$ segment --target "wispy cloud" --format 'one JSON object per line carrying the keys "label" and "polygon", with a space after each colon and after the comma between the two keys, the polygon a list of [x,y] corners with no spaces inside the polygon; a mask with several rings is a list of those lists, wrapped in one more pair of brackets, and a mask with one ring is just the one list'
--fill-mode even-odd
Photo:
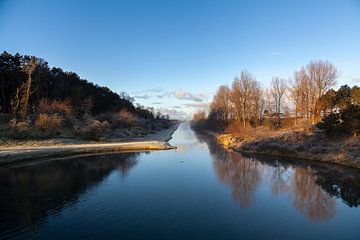
{"label": "wispy cloud", "polygon": [[154,102],[151,104],[155,105],[159,105],[163,103],[159,102]]}
{"label": "wispy cloud", "polygon": [[351,78],[353,82],[358,83],[360,83],[360,77],[353,77]]}
{"label": "wispy cloud", "polygon": [[164,91],[163,93],[156,96],[158,98],[162,98],[169,97],[173,96],[174,92]]}
{"label": "wispy cloud", "polygon": [[134,98],[139,99],[146,99],[150,98],[150,96],[146,94],[144,95],[135,95]]}
{"label": "wispy cloud", "polygon": [[207,110],[209,109],[209,103],[205,102],[197,102],[193,103],[186,103],[182,105],[184,106],[194,108],[196,109]]}
{"label": "wispy cloud", "polygon": [[164,89],[160,87],[155,87],[157,88],[144,89],[146,90],[132,92],[132,94],[137,94],[152,93],[157,93],[166,91]]}

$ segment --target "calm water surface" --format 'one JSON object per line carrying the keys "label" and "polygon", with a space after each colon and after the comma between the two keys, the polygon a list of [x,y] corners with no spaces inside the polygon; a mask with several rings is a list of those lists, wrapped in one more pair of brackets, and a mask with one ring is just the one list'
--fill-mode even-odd
{"label": "calm water surface", "polygon": [[234,152],[225,151],[208,137],[194,133],[187,124],[182,124],[174,134],[171,144],[178,146],[177,150],[142,153],[110,154],[97,156],[48,161],[24,166],[0,169],[0,238],[37,239],[111,238],[122,239],[302,239],[360,239],[360,171],[346,168],[305,163],[300,161],[244,156]]}

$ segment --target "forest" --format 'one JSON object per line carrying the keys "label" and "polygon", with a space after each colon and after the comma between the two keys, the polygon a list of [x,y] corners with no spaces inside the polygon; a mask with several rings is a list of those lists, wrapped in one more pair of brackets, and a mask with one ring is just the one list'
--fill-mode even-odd
{"label": "forest", "polygon": [[56,67],[49,67],[48,63],[43,59],[33,56],[13,54],[4,51],[0,56],[0,111],[1,137],[12,138],[45,138],[55,136],[62,136],[88,138],[98,139],[103,136],[125,136],[133,134],[129,129],[139,129],[135,134],[143,135],[149,132],[168,126],[168,116],[163,116],[158,111],[156,115],[153,108],[146,109],[142,106],[135,106],[133,98],[123,92],[119,94],[112,91],[108,87],[99,86],[79,77],[76,73],[66,71]]}

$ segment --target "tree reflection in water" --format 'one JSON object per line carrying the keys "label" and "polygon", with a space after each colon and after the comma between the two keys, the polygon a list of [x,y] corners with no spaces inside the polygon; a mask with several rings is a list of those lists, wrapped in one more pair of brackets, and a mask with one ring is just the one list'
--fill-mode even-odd
{"label": "tree reflection in water", "polygon": [[256,191],[260,183],[261,179],[261,164],[257,164],[259,163],[250,158],[245,158],[239,161],[239,155],[232,152],[228,152],[227,157],[219,161],[215,161],[213,162],[216,173],[220,180],[226,184],[230,185],[232,190],[232,196],[235,201],[239,202],[240,207],[244,208],[249,207],[254,199]]}
{"label": "tree reflection in water", "polygon": [[285,194],[290,198],[294,207],[302,214],[312,221],[325,221],[330,219],[335,216],[335,211],[336,203],[334,197],[340,197],[348,206],[358,206],[360,201],[360,174],[357,170],[335,166],[307,162],[294,160],[284,160],[278,161],[274,158],[264,157],[245,156],[239,153],[226,150],[220,146],[210,137],[197,133],[197,137],[199,141],[206,142],[213,160],[213,164],[214,170],[220,181],[230,186],[232,190],[232,198],[239,203],[242,208],[249,207],[255,199],[256,192],[262,182],[269,185],[270,190],[273,196]]}
{"label": "tree reflection in water", "polygon": [[313,173],[311,168],[305,169],[306,168],[295,167],[292,180],[292,186],[290,194],[293,199],[293,203],[294,207],[307,216],[311,220],[329,220],[334,216],[335,212],[335,202],[329,194],[318,185],[316,183],[316,177],[315,173]]}
{"label": "tree reflection in water", "polygon": [[137,159],[138,153],[124,153],[122,154],[111,154],[82,157],[57,161],[44,162],[26,166],[0,170],[0,210],[0,232],[13,227],[25,227],[34,228],[40,222],[46,220],[49,213],[55,214],[61,211],[61,208],[67,205],[75,204],[78,200],[81,194],[102,181],[113,171],[118,169],[121,176],[125,177],[128,173],[137,163]]}

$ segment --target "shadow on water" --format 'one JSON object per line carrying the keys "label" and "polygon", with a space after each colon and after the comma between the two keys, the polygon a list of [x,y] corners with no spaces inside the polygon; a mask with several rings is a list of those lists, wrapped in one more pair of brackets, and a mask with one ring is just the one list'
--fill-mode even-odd
{"label": "shadow on water", "polygon": [[322,221],[329,220],[335,216],[335,209],[336,207],[335,198],[341,198],[344,203],[351,207],[358,207],[360,204],[360,172],[356,169],[305,161],[288,159],[282,159],[271,157],[262,157],[251,155],[241,154],[237,152],[226,150],[221,146],[211,137],[199,133],[195,133],[198,141],[207,143],[213,162],[213,168],[219,180],[230,187],[233,200],[237,202],[241,208],[249,208],[254,201],[257,191],[262,182],[266,184],[272,196],[277,196],[284,195],[288,197],[294,207],[311,221]]}
{"label": "shadow on water", "polygon": [[44,162],[23,167],[15,167],[8,169],[0,169],[0,207],[1,211],[0,216],[0,233],[4,233],[9,229],[17,228],[21,229],[26,228],[36,228],[42,221],[46,221],[48,215],[60,213],[62,208],[76,203],[82,193],[102,182],[112,171],[119,171],[121,176],[125,178],[128,173],[137,163],[137,159],[138,153],[124,153],[122,154],[111,154],[72,158],[64,160]]}

